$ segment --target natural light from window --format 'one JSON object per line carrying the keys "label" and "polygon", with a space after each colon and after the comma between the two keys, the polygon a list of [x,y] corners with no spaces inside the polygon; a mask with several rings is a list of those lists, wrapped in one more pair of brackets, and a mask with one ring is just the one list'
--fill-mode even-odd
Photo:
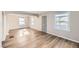
{"label": "natural light from window", "polygon": [[19,17],[19,25],[25,25],[25,18],[23,17]]}
{"label": "natural light from window", "polygon": [[55,29],[60,30],[70,31],[69,22],[69,13],[65,13],[67,14],[59,14],[55,15]]}

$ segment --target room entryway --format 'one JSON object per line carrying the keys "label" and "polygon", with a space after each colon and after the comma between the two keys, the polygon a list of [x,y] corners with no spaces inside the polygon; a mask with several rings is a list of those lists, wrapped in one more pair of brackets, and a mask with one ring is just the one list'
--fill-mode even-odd
{"label": "room entryway", "polygon": [[43,32],[47,32],[47,16],[42,16],[42,30]]}

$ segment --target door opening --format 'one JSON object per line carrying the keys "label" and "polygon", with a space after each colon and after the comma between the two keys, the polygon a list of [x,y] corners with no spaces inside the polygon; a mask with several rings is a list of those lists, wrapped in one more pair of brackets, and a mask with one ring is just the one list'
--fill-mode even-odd
{"label": "door opening", "polygon": [[42,16],[42,30],[43,32],[47,32],[47,16]]}

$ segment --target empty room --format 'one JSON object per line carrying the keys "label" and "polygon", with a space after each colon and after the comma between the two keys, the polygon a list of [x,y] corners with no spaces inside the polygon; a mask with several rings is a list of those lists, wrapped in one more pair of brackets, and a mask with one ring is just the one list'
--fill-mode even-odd
{"label": "empty room", "polygon": [[79,11],[0,11],[0,47],[3,48],[78,48],[79,46]]}

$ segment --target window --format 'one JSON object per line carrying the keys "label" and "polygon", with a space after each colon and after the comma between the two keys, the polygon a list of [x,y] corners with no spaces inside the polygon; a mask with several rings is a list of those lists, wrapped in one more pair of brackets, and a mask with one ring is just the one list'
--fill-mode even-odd
{"label": "window", "polygon": [[55,15],[55,26],[56,24],[55,28],[58,30],[62,30],[69,31],[70,30],[69,27],[69,13],[65,14],[61,14]]}
{"label": "window", "polygon": [[19,25],[25,25],[25,21],[24,17],[19,17]]}

